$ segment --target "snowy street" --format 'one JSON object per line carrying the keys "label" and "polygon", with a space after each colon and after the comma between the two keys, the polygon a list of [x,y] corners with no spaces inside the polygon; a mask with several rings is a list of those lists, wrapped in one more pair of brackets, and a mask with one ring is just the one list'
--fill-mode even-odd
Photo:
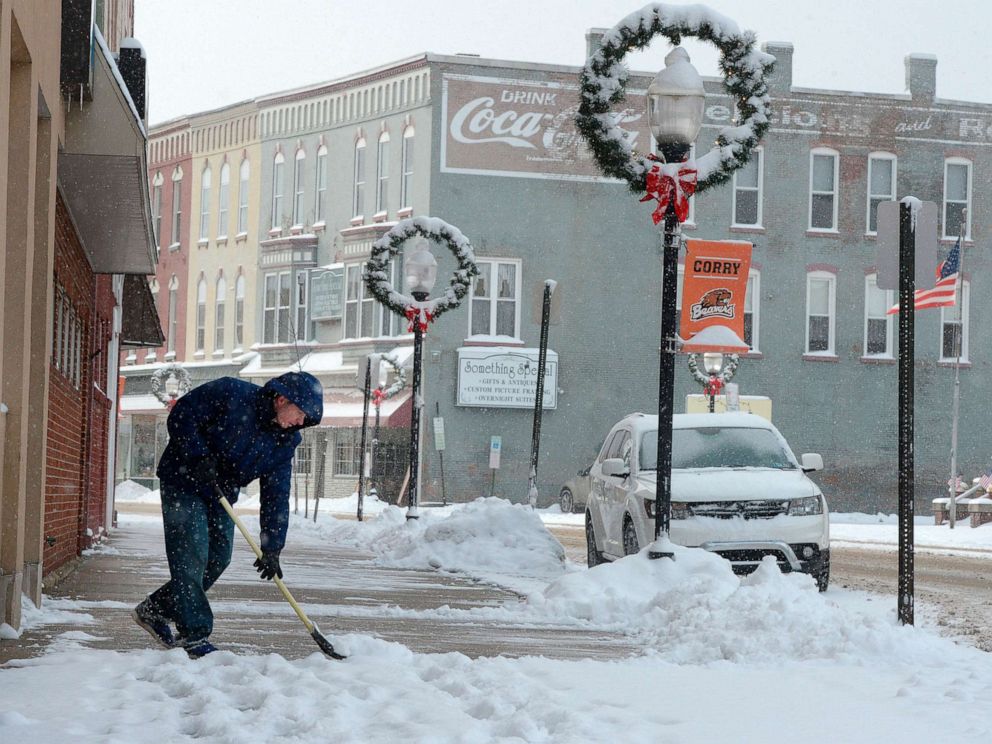
{"label": "snowy street", "polygon": [[[9,661],[0,670],[0,733],[5,741],[44,739],[85,742],[186,741],[242,742],[247,735],[287,741],[578,742],[603,740],[617,734],[676,742],[749,741],[877,742],[883,737],[908,742],[979,742],[992,735],[987,703],[992,677],[987,653],[938,636],[939,621],[929,606],[918,606],[918,627],[898,626],[891,594],[868,594],[835,584],[823,595],[806,575],[783,575],[772,564],[741,580],[711,553],[678,549],[675,562],[647,560],[643,554],[589,570],[572,559],[576,546],[563,547],[530,509],[491,498],[455,508],[427,510],[417,524],[406,523],[401,509],[373,507],[364,523],[323,513],[317,523],[294,516],[284,562],[287,585],[336,647],[350,656],[342,663],[324,658],[273,586],[258,581],[240,536],[232,565],[212,593],[220,652],[198,662],[154,646],[126,615],[131,606],[166,576],[158,517],[123,512],[111,542],[88,555],[83,567],[27,618],[21,639],[0,646]],[[892,525],[838,524],[841,541],[872,539],[876,555],[892,558],[883,541]],[[557,534],[575,534],[578,515],[539,514]],[[980,562],[985,534],[971,529],[954,536]],[[73,710],[50,705],[61,698],[78,700]]]}

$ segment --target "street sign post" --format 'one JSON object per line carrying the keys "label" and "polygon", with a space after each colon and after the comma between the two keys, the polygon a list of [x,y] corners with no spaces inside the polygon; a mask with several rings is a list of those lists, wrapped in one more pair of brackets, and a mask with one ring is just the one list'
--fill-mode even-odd
{"label": "street sign post", "polygon": [[876,280],[878,289],[900,290],[900,256],[902,250],[900,240],[900,208],[904,202],[910,207],[914,235],[912,245],[915,268],[914,272],[915,290],[932,289],[936,283],[933,267],[937,265],[937,205],[933,202],[922,202],[912,197],[905,197],[901,202],[888,201],[879,203],[877,210],[876,265]]}

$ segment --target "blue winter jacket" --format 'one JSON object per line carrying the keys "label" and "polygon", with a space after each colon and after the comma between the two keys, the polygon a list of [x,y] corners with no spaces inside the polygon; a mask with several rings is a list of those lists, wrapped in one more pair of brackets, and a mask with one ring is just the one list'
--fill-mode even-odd
{"label": "blue winter jacket", "polygon": [[[269,381],[262,387],[236,378],[222,378],[200,385],[178,399],[167,420],[169,442],[158,465],[157,474],[162,483],[187,494],[206,499],[216,498],[213,485],[196,479],[197,463],[210,456],[217,462],[218,482],[230,502],[235,502],[239,489],[260,478],[261,496],[260,521],[261,528],[260,541],[263,549],[279,551],[284,547],[288,523],[292,460],[296,448],[302,439],[298,429],[315,425],[322,419],[323,393],[319,381],[307,372],[289,372]],[[283,429],[275,422],[274,399],[281,394],[302,409],[306,417],[303,426]]]}

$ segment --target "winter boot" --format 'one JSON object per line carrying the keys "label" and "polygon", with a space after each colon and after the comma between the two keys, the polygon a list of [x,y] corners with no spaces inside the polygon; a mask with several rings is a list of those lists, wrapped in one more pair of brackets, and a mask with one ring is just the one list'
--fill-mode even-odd
{"label": "winter boot", "polygon": [[170,627],[169,620],[152,608],[147,598],[131,611],[131,615],[136,624],[147,632],[164,647],[173,648],[175,644],[175,639]]}
{"label": "winter boot", "polygon": [[198,659],[203,657],[218,650],[215,646],[206,639],[194,641],[186,641],[181,644],[191,659]]}

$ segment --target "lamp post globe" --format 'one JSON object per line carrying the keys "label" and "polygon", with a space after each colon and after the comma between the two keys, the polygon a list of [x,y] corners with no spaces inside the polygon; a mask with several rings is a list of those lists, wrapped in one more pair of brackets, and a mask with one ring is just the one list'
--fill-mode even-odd
{"label": "lamp post globe", "polygon": [[[410,475],[408,489],[408,507],[406,519],[419,519],[419,445],[422,409],[421,393],[423,332],[419,316],[415,315],[412,320],[414,337],[412,394],[413,402],[410,435]],[[406,260],[404,270],[406,284],[412,296],[419,302],[425,301],[433,288],[437,277],[437,261],[429,250],[429,244],[422,240]]]}
{"label": "lamp post globe", "polygon": [[[675,364],[675,355],[677,351],[676,320],[677,269],[680,244],[680,223],[675,208],[675,199],[670,199],[665,213],[662,247],[663,259],[661,326],[661,349],[659,371],[658,431],[655,518],[655,538],[668,537],[670,524],[672,440]],[[686,158],[702,124],[705,95],[702,78],[692,65],[684,48],[675,46],[665,57],[666,67],[658,73],[647,92],[647,113],[653,137],[667,164],[681,162]],[[651,558],[675,557],[666,547],[649,553]]]}
{"label": "lamp post globe", "polygon": [[425,300],[433,288],[437,277],[437,261],[428,248],[428,244],[424,241],[418,245],[406,260],[404,269],[406,284],[411,294],[419,301]]}
{"label": "lamp post globe", "polygon": [[684,159],[697,136],[703,120],[705,92],[702,78],[691,63],[688,53],[683,47],[674,47],[665,58],[666,67],[659,72],[647,89],[648,116],[652,134],[667,162],[677,162]]}
{"label": "lamp post globe", "polygon": [[704,352],[703,357],[703,365],[706,372],[711,375],[718,375],[721,371],[723,367],[724,357],[721,352]]}

